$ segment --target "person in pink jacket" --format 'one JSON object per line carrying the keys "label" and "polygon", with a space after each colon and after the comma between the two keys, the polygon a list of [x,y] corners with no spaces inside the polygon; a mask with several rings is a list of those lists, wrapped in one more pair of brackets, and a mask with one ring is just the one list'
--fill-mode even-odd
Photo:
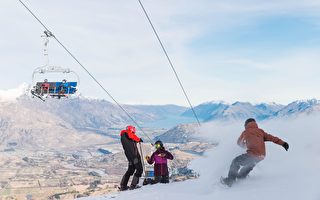
{"label": "person in pink jacket", "polygon": [[163,144],[159,139],[155,144],[156,151],[150,156],[152,157],[146,156],[146,159],[149,164],[153,164],[154,162],[154,180],[152,183],[152,184],[159,183],[169,183],[169,173],[168,169],[167,160],[173,160],[173,155],[164,148]]}

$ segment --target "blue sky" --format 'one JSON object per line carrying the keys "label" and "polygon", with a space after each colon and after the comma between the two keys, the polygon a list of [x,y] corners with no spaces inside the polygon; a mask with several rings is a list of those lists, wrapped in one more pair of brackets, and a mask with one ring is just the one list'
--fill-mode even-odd
{"label": "blue sky", "polygon": [[[297,0],[263,1],[244,0],[240,1],[232,0],[227,1],[205,0],[194,1],[188,0],[164,1],[144,0],[145,6],[167,49],[193,104],[197,104],[211,100],[263,102],[271,102],[286,103],[298,99],[320,98],[320,94],[318,90],[320,69],[319,49],[320,37],[320,2],[308,0],[302,2]],[[122,0],[118,1],[104,0],[71,0],[66,2],[62,0],[51,1],[47,0],[24,0],[47,25],[61,41],[63,41],[119,102],[134,104],[172,104],[187,105],[183,95],[149,25],[146,20],[137,1]],[[41,35],[43,30],[17,1],[2,0],[0,8],[0,24],[1,28],[0,49],[0,67],[2,74],[0,81],[0,91],[16,87],[24,82],[31,83],[31,74],[34,69],[44,64]],[[51,64],[69,67],[81,76],[81,93],[86,96],[109,99],[81,68],[52,40],[49,45]]]}
{"label": "blue sky", "polygon": [[268,17],[263,17],[260,19],[249,24],[238,27],[233,27],[227,30],[215,33],[214,31],[209,31],[197,39],[193,40],[189,47],[199,52],[226,51],[240,53],[244,50],[250,55],[257,55],[263,58],[269,56],[274,56],[276,53],[281,54],[281,52],[291,50],[289,49],[300,47],[317,47],[319,44],[319,27],[315,26],[309,19],[303,16],[272,16]]}

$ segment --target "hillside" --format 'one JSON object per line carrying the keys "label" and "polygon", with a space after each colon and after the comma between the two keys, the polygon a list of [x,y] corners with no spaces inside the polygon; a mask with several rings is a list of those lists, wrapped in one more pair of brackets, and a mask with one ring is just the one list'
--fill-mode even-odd
{"label": "hillside", "polygon": [[97,144],[103,142],[109,142],[113,139],[100,136],[93,132],[87,131],[79,131],[66,122],[64,120],[49,112],[45,111],[31,109],[15,103],[0,103],[0,129],[1,133],[0,142],[0,150],[11,150],[16,148],[37,150],[42,149],[50,150],[51,149],[66,149],[75,148],[81,146],[88,146],[92,144]]}
{"label": "hillside", "polygon": [[[320,163],[319,155],[320,149],[318,144],[319,136],[318,131],[320,127],[316,122],[320,120],[320,116],[313,115],[306,117],[301,117],[297,119],[285,120],[274,120],[266,122],[260,125],[264,130],[281,138],[290,144],[290,148],[287,153],[281,146],[267,142],[267,157],[254,168],[247,180],[236,183],[231,189],[219,183],[220,176],[226,176],[231,160],[236,156],[244,152],[244,150],[237,146],[235,142],[243,128],[242,124],[236,123],[231,123],[227,126],[216,124],[207,124],[199,134],[206,135],[213,141],[219,141],[219,145],[206,153],[204,157],[194,160],[191,167],[200,173],[200,178],[196,180],[192,180],[184,182],[161,185],[145,186],[140,189],[121,193],[98,197],[83,198],[80,200],[99,200],[113,198],[119,200],[131,199],[136,200],[162,199],[173,200],[184,200],[199,199],[203,200],[222,199],[253,200],[258,199],[263,200],[280,199],[301,200],[299,199],[320,200],[320,192],[318,186]],[[214,130],[211,136],[203,130],[208,129]],[[301,139],[301,133],[303,133],[303,139]],[[305,131],[307,126],[308,132]]]}
{"label": "hillside", "polygon": [[197,136],[196,129],[197,131],[198,125],[196,124],[185,124],[183,125],[179,125],[154,138],[155,141],[160,140],[166,143],[173,143],[171,142],[178,143],[185,143],[197,141],[201,141],[202,140],[198,137]]}

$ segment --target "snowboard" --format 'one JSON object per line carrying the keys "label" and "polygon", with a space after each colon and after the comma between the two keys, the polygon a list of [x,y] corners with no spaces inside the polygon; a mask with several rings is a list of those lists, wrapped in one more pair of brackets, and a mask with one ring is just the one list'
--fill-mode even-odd
{"label": "snowboard", "polygon": [[227,181],[227,178],[221,176],[220,179],[220,183],[226,186],[231,187],[232,187],[232,185],[234,182]]}
{"label": "snowboard", "polygon": [[245,180],[250,176],[248,176],[245,178],[238,178],[232,182],[226,180],[228,179],[226,177],[222,177],[221,175],[220,182],[220,183],[226,186],[231,187],[235,184]]}

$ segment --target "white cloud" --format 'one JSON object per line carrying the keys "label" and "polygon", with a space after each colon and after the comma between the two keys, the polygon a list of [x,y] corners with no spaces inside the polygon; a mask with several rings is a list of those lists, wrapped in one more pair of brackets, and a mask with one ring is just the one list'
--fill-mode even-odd
{"label": "white cloud", "polygon": [[5,90],[0,90],[0,102],[9,102],[14,101],[19,97],[26,93],[29,88],[29,85],[25,83],[23,83],[17,88]]}

